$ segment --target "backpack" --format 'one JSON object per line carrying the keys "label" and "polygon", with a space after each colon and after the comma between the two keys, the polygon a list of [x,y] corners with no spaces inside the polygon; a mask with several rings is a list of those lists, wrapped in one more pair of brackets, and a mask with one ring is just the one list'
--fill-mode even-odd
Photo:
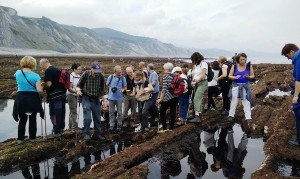
{"label": "backpack", "polygon": [[185,80],[182,78],[178,76],[173,76],[172,82],[171,83],[168,88],[168,90],[171,94],[175,95],[179,95],[183,94],[183,93],[185,90]]}
{"label": "backpack", "polygon": [[66,89],[66,90],[70,88],[71,86],[70,77],[70,73],[65,69],[61,69],[60,71],[59,82],[58,80],[59,85],[62,89]]}
{"label": "backpack", "polygon": [[211,82],[214,76],[214,72],[213,72],[211,67],[209,63],[206,62],[208,66],[207,80],[209,82]]}

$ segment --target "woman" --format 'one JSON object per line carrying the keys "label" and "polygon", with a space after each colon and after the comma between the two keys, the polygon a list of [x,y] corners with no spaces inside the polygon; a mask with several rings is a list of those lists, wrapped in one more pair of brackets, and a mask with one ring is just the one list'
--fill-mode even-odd
{"label": "woman", "polygon": [[172,94],[168,89],[172,81],[173,77],[173,76],[171,73],[174,67],[172,63],[165,63],[163,66],[164,70],[164,74],[162,78],[162,84],[163,82],[162,90],[160,94],[160,98],[157,100],[157,104],[161,104],[160,109],[160,119],[163,127],[163,131],[167,129],[166,120],[166,112],[169,107],[170,109],[170,118],[169,129],[172,130],[174,129],[175,120],[176,116],[176,108],[178,103],[178,99],[177,95]]}
{"label": "woman", "polygon": [[[229,78],[234,81],[233,82],[230,92],[228,96],[231,97],[231,101],[229,114],[228,119],[229,121],[233,121],[233,120],[238,102],[238,99],[241,99],[242,102],[245,115],[245,118],[247,122],[248,123],[251,121],[251,107],[250,103],[251,97],[251,91],[249,81],[249,79],[253,79],[255,77],[252,65],[249,64],[251,63],[246,63],[247,59],[247,55],[244,53],[240,53],[236,59],[237,63],[237,64],[232,66],[229,74]],[[247,128],[248,124],[247,125],[243,127]]]}
{"label": "woman", "polygon": [[208,102],[207,109],[214,110],[215,110],[216,107],[215,102],[213,97],[219,94],[217,94],[218,81],[217,83],[219,72],[219,65],[218,61],[214,61],[211,63],[212,71],[214,72],[214,76],[212,80],[213,81],[208,82]]}
{"label": "woman", "polygon": [[187,118],[188,113],[189,101],[190,94],[188,88],[187,76],[186,73],[187,71],[182,69],[181,67],[175,67],[173,70],[174,75],[177,76],[178,76],[183,79],[185,83],[184,92],[178,96],[179,106],[179,113],[180,119],[179,117],[180,125],[185,124],[186,124]]}
{"label": "woman", "polygon": [[151,84],[147,81],[145,77],[144,72],[140,71],[136,71],[135,78],[135,87],[133,90],[133,94],[137,93],[136,94],[136,95],[138,106],[138,112],[141,125],[141,127],[139,131],[136,132],[138,132],[149,131],[148,122],[148,118],[149,108],[151,107],[152,103],[152,96],[153,88]]}
{"label": "woman", "polygon": [[32,71],[36,69],[36,59],[30,56],[26,56],[21,59],[20,64],[22,70],[17,70],[14,76],[16,79],[18,87],[18,90],[13,110],[13,116],[16,121],[19,121],[18,130],[18,144],[22,144],[24,143],[26,123],[29,115],[29,138],[33,143],[36,138],[37,126],[36,117],[37,113],[40,113],[41,118],[44,118],[44,114],[40,98],[39,93],[43,93],[41,82],[41,77],[36,73]]}
{"label": "woman", "polygon": [[222,115],[228,115],[228,114],[230,107],[230,101],[228,97],[228,95],[232,82],[228,77],[232,64],[231,62],[227,61],[227,58],[223,56],[220,56],[218,59],[220,66],[221,67],[219,73],[218,82],[221,88],[221,90],[223,101],[223,106],[221,110],[220,110]]}
{"label": "woman", "polygon": [[67,99],[69,106],[70,113],[69,116],[69,129],[76,129],[78,128],[77,117],[77,107],[78,97],[76,93],[77,92],[76,90],[77,84],[80,78],[81,72],[82,74],[82,69],[80,65],[81,64],[75,63],[73,64],[72,64],[71,68],[73,72],[70,75],[70,80],[71,86],[69,90],[68,88],[67,95]]}
{"label": "woman", "polygon": [[202,115],[202,104],[204,92],[206,91],[208,87],[207,74],[208,68],[208,64],[204,61],[204,57],[198,52],[196,52],[192,54],[191,58],[193,66],[192,75],[192,84],[191,84],[195,91],[194,99],[193,101],[195,114],[195,118],[189,121],[190,122],[200,122]]}

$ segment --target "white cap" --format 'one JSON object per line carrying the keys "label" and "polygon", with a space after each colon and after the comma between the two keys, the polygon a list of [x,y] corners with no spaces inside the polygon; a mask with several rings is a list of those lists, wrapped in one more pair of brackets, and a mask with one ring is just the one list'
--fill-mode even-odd
{"label": "white cap", "polygon": [[172,73],[177,72],[182,72],[182,68],[177,66],[178,67],[174,67],[172,71]]}

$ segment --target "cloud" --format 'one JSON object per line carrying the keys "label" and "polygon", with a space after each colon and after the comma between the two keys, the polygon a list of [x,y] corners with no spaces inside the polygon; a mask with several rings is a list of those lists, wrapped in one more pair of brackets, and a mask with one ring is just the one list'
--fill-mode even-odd
{"label": "cloud", "polygon": [[238,50],[240,49],[262,51],[273,53],[278,53],[285,43],[292,42],[300,45],[300,40],[299,36],[300,26],[295,22],[298,22],[298,9],[300,1],[296,0],[284,1],[286,0],[246,0],[242,1],[230,0],[218,0],[214,1],[208,0],[154,0],[150,1],[146,0],[114,0],[108,1],[88,0],[1,0],[1,5],[11,7],[17,10],[20,16],[39,17],[45,16],[59,23],[64,24],[91,28],[106,27],[112,28],[129,34],[150,37],[182,47],[207,48],[218,48],[228,50]]}

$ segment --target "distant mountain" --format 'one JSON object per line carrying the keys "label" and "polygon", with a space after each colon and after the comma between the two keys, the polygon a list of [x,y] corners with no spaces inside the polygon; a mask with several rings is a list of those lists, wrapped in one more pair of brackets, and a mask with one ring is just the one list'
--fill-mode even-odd
{"label": "distant mountain", "polygon": [[45,17],[39,18],[31,18],[18,16],[17,11],[11,8],[0,6],[0,47],[10,48],[27,49],[54,51],[62,53],[88,53],[108,55],[120,55],[143,56],[189,57],[195,51],[199,51],[205,55],[203,56],[215,57],[221,54],[224,55],[232,55],[232,52],[216,49],[190,49],[177,47],[171,44],[164,43],[156,39],[145,37],[131,35],[107,28],[102,28],[90,29],[83,27],[78,27],[59,24]]}

